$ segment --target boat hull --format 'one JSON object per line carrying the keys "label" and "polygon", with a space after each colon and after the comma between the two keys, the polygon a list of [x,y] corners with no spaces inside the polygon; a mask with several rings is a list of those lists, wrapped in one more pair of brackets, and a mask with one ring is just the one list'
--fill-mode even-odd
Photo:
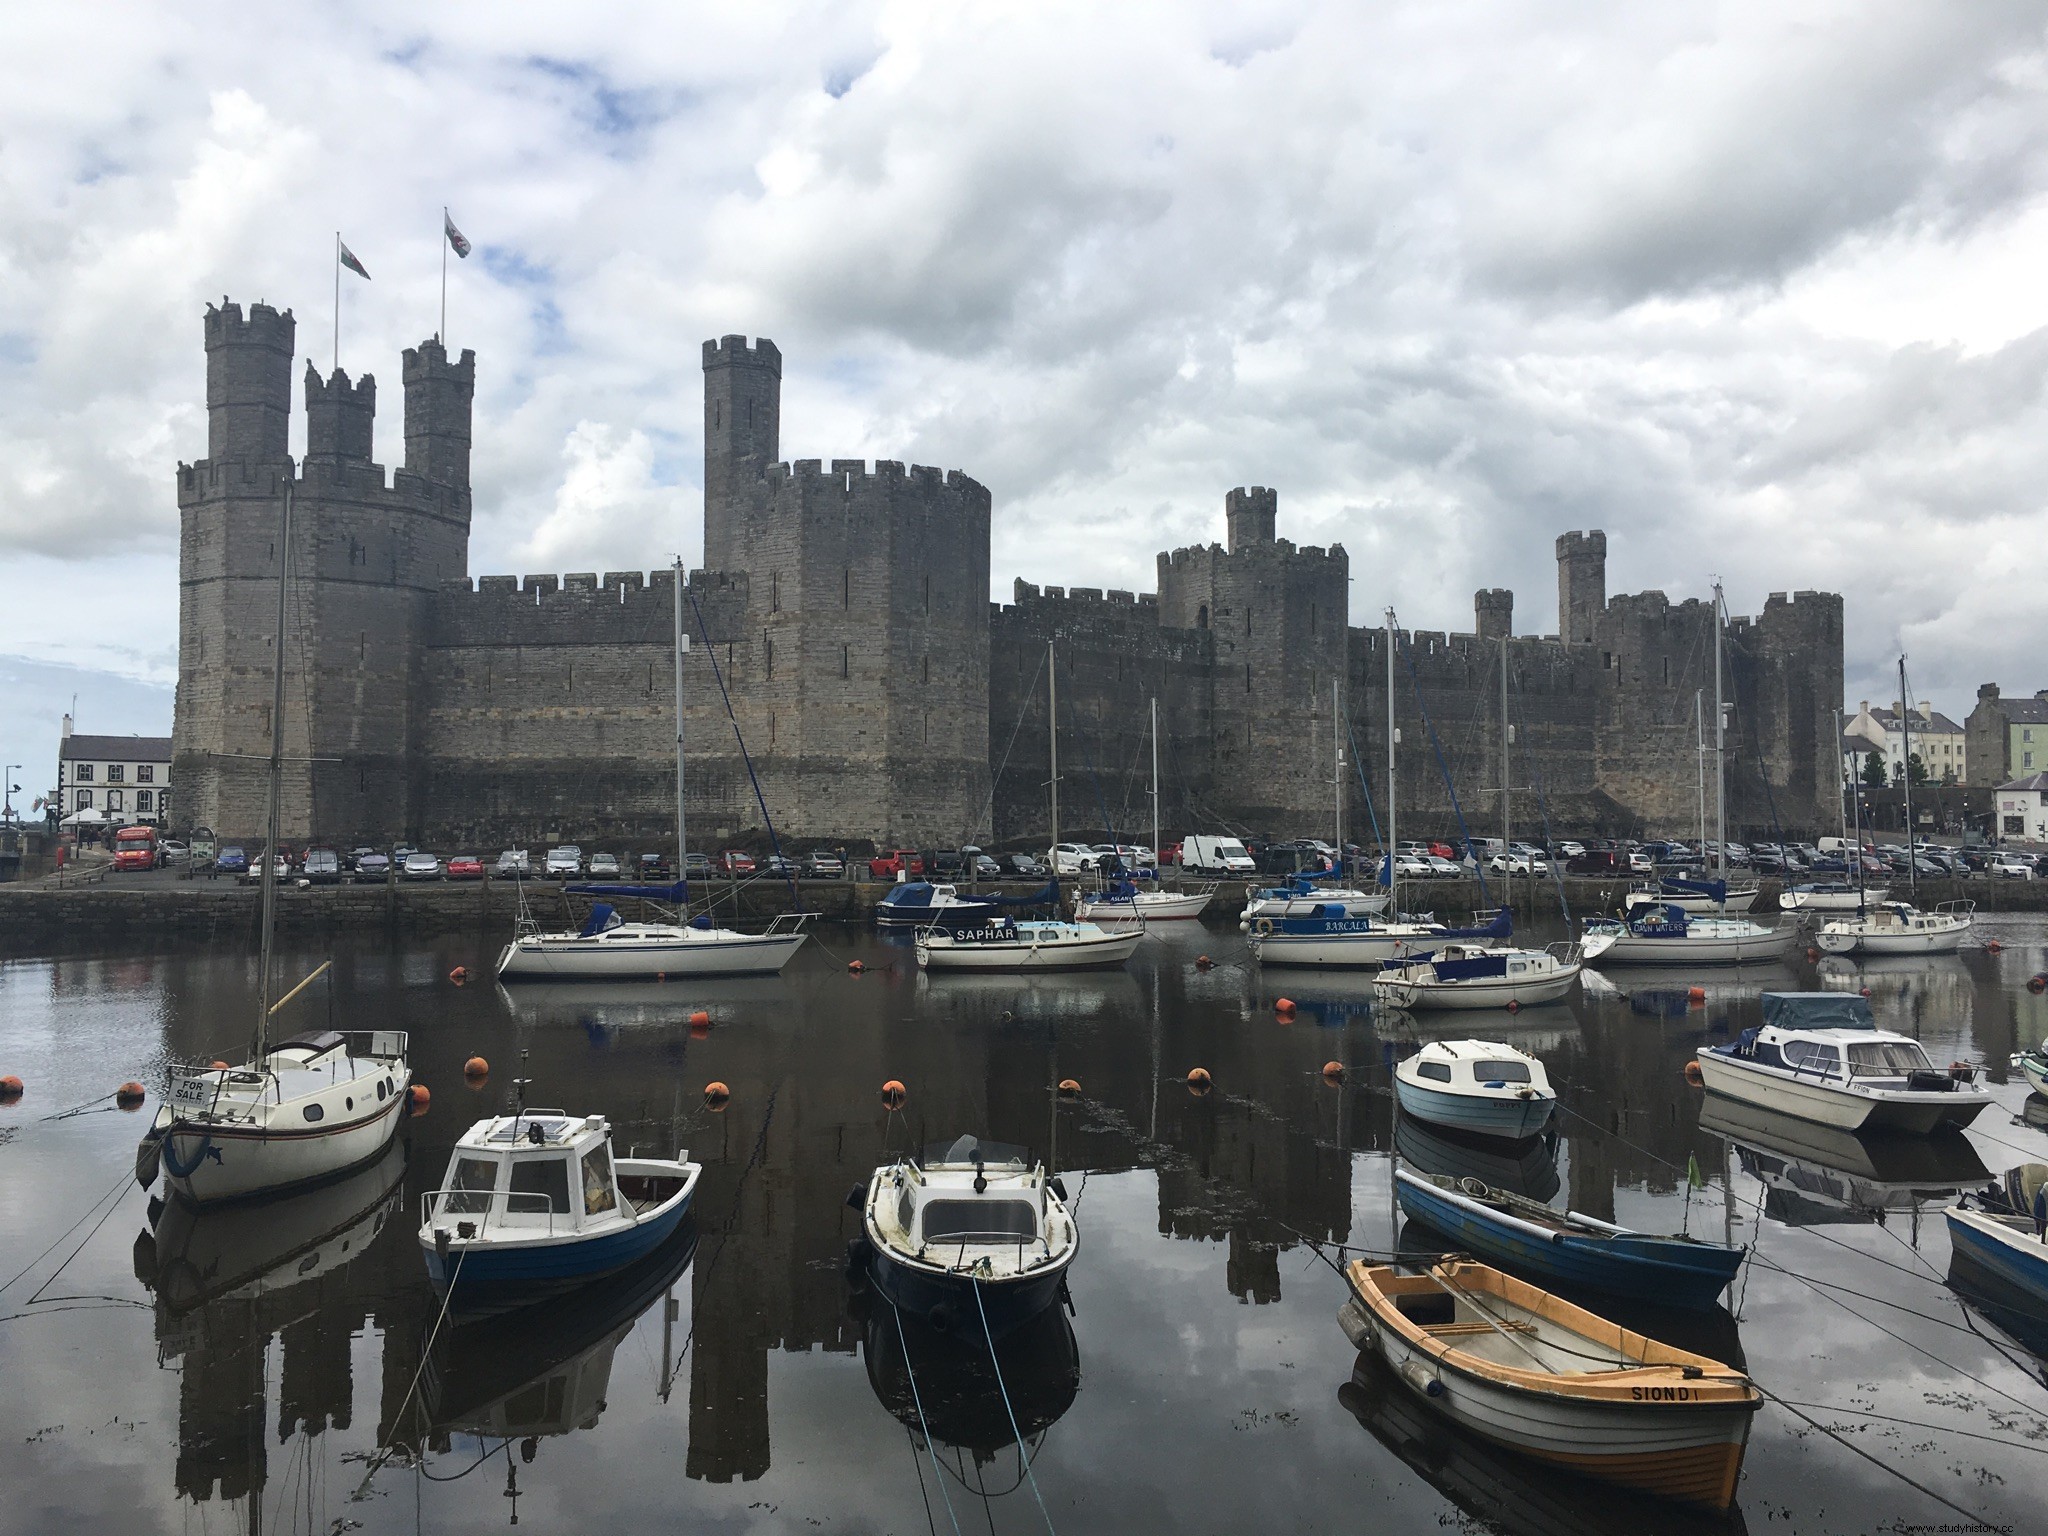
{"label": "boat hull", "polygon": [[[395,1073],[398,1088],[371,1113],[355,1120],[290,1130],[236,1125],[208,1125],[174,1119],[162,1135],[165,1185],[195,1207],[256,1198],[308,1187],[345,1175],[380,1157],[397,1131],[411,1076],[402,1068]],[[180,1166],[192,1170],[183,1176],[173,1171]]]}
{"label": "boat hull", "polygon": [[1213,898],[1213,893],[1142,893],[1136,902],[1120,902],[1082,898],[1076,904],[1076,916],[1083,920],[1099,923],[1127,923],[1135,921],[1183,921],[1200,919]]}
{"label": "boat hull", "polygon": [[729,937],[604,944],[601,935],[589,940],[569,935],[531,935],[516,940],[502,950],[496,974],[503,980],[639,979],[644,980],[771,974],[780,972],[806,940],[804,933],[767,935],[734,934]]}
{"label": "boat hull", "polygon": [[1696,1056],[1707,1091],[1796,1118],[1844,1130],[1924,1135],[1942,1128],[1968,1126],[1991,1100],[1982,1093],[1942,1092],[1901,1093],[1880,1098],[1831,1086],[1824,1082],[1736,1062],[1704,1049]]}
{"label": "boat hull", "polygon": [[1863,907],[1884,901],[1888,895],[1887,887],[1870,887],[1866,891],[1814,892],[1786,891],[1779,896],[1780,909],[1790,912],[1852,913]]}
{"label": "boat hull", "polygon": [[2034,1094],[2048,1097],[2048,1052],[2030,1051],[2013,1056],[2012,1063],[2030,1086]]}
{"label": "boat hull", "polygon": [[1427,959],[1455,939],[1448,936],[1399,936],[1370,933],[1313,936],[1274,934],[1260,935],[1255,931],[1249,943],[1255,960],[1262,965],[1275,967],[1379,970],[1387,965]]}
{"label": "boat hull", "polygon": [[1404,1212],[1471,1252],[1522,1273],[1585,1290],[1702,1310],[1713,1307],[1744,1259],[1744,1249],[1635,1234],[1600,1237],[1553,1234],[1468,1200],[1458,1199],[1428,1182],[1397,1173],[1395,1193]]}
{"label": "boat hull", "polygon": [[1395,1094],[1403,1112],[1438,1126],[1521,1140],[1539,1133],[1552,1117],[1556,1100],[1548,1096],[1502,1097],[1448,1093],[1408,1081],[1396,1075]]}
{"label": "boat hull", "polygon": [[1970,927],[1967,921],[1952,926],[1930,930],[1886,931],[1832,931],[1824,926],[1814,937],[1815,946],[1830,954],[1907,955],[1953,953],[1958,950]]}
{"label": "boat hull", "polygon": [[1677,965],[1765,963],[1782,960],[1798,942],[1797,930],[1786,928],[1751,936],[1693,935],[1651,938],[1630,934],[1589,933],[1582,943],[1582,952],[1588,964],[1648,964]]}
{"label": "boat hull", "polygon": [[1067,1260],[1022,1276],[999,1276],[978,1281],[968,1274],[937,1274],[899,1262],[886,1248],[869,1243],[868,1274],[877,1292],[904,1316],[941,1332],[980,1333],[985,1309],[989,1332],[998,1338],[1031,1320],[1057,1299],[1065,1279]]}
{"label": "boat hull", "polygon": [[673,1235],[693,1205],[696,1180],[692,1178],[679,1196],[634,1224],[598,1236],[528,1241],[495,1239],[486,1244],[453,1245],[445,1256],[437,1249],[431,1229],[423,1229],[419,1237],[429,1278],[437,1295],[446,1298],[451,1312],[474,1316],[507,1312],[543,1301],[623,1269],[647,1256]]}
{"label": "boat hull", "polygon": [[1944,1213],[1953,1249],[2004,1283],[2026,1294],[2036,1305],[2036,1311],[2048,1311],[2048,1245],[2033,1235],[2030,1223],[2024,1230],[2006,1225],[1983,1213],[1951,1207]]}
{"label": "boat hull", "polygon": [[1375,983],[1375,999],[1392,1007],[1408,1010],[1481,1010],[1533,1006],[1560,1001],[1567,996],[1580,975],[1580,966],[1572,965],[1541,977],[1481,978],[1452,982],[1402,980],[1384,977]]}
{"label": "boat hull", "polygon": [[1141,931],[1107,934],[1100,938],[1033,943],[1021,941],[980,944],[918,942],[916,950],[919,966],[932,971],[1024,973],[1085,970],[1125,965],[1145,936]]}
{"label": "boat hull", "polygon": [[982,922],[992,918],[999,910],[995,901],[957,900],[947,904],[895,905],[885,899],[874,908],[874,921],[878,927],[917,928],[938,924]]}

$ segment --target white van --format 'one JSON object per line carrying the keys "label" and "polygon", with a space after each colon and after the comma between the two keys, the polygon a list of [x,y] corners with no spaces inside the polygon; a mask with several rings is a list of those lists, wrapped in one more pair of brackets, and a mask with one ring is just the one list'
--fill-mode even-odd
{"label": "white van", "polygon": [[1255,873],[1256,865],[1242,843],[1236,838],[1192,835],[1184,838],[1181,849],[1182,868],[1199,873],[1238,876],[1249,876]]}
{"label": "white van", "polygon": [[1851,840],[1838,837],[1824,836],[1817,839],[1816,847],[1820,855],[1825,857],[1844,858],[1855,850],[1855,843]]}

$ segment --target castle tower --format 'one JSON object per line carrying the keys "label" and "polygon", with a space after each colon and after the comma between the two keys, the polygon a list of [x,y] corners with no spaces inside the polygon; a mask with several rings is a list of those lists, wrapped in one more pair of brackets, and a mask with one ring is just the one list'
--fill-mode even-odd
{"label": "castle tower", "polygon": [[1513,592],[1508,589],[1486,589],[1475,593],[1475,632],[1482,641],[1492,642],[1513,636]]}
{"label": "castle tower", "polygon": [[705,565],[716,570],[736,570],[738,553],[733,542],[738,503],[779,457],[779,420],[782,356],[773,342],[763,337],[751,348],[744,336],[730,335],[703,343],[704,411]]}
{"label": "castle tower", "polygon": [[1235,555],[1255,545],[1273,545],[1276,540],[1277,518],[1277,491],[1266,487],[1253,487],[1248,490],[1240,486],[1226,494],[1226,526],[1229,551]]}
{"label": "castle tower", "polygon": [[1605,563],[1606,539],[1603,530],[1569,532],[1558,537],[1556,543],[1559,589],[1559,637],[1567,643],[1590,643],[1595,637],[1601,613],[1606,607]]}
{"label": "castle tower", "polygon": [[431,339],[403,353],[404,411],[406,470],[433,485],[459,490],[466,499],[470,483],[471,422],[474,388],[474,351],[465,349],[459,361],[451,364],[440,340]]}
{"label": "castle tower", "polygon": [[262,302],[251,306],[245,321],[240,305],[224,301],[221,307],[208,306],[204,322],[209,430],[208,463],[273,464],[287,459],[290,403],[290,369],[295,343],[295,320],[290,310],[280,313]]}
{"label": "castle tower", "polygon": [[304,377],[307,423],[307,460],[368,462],[372,459],[376,388],[374,378],[366,373],[356,385],[351,385],[346,371],[337,368],[324,383],[309,359]]}

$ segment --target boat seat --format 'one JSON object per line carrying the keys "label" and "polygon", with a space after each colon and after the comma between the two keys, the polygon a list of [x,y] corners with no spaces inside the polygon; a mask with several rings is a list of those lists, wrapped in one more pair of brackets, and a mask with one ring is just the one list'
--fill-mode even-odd
{"label": "boat seat", "polygon": [[1422,1331],[1433,1337],[1453,1337],[1492,1333],[1496,1330],[1509,1333],[1535,1334],[1537,1330],[1533,1324],[1520,1320],[1503,1320],[1495,1323],[1480,1321],[1425,1325]]}

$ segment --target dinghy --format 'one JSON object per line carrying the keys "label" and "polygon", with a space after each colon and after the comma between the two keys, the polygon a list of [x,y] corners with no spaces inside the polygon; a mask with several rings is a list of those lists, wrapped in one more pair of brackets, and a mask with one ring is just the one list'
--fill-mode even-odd
{"label": "dinghy", "polygon": [[1742,1371],[1645,1337],[1483,1264],[1449,1260],[1413,1277],[1356,1259],[1345,1271],[1355,1296],[1340,1312],[1340,1323],[1356,1347],[1376,1351],[1406,1386],[1451,1420],[1490,1441],[1606,1481],[1722,1510],[1733,1500],[1754,1414],[1764,1397]]}
{"label": "dinghy", "polygon": [[1569,993],[1582,969],[1576,945],[1555,944],[1545,949],[1476,949],[1461,945],[1446,946],[1429,959],[1385,968],[1375,980],[1375,1000],[1383,1005],[1404,1010],[1518,1008],[1559,1001]]}
{"label": "dinghy", "polygon": [[878,1292],[903,1315],[943,1330],[962,1329],[999,1336],[1036,1315],[1058,1296],[1079,1244],[1078,1229],[1067,1207],[1063,1186],[1018,1148],[966,1137],[931,1146],[920,1160],[903,1159],[877,1169],[865,1189],[856,1186],[847,1203],[862,1212],[864,1251],[860,1255]]}
{"label": "dinghy", "polygon": [[1547,1205],[1494,1188],[1477,1179],[1445,1177],[1396,1168],[1396,1194],[1403,1211],[1481,1257],[1554,1283],[1591,1291],[1697,1309],[1711,1308],[1739,1269],[1747,1248],[1639,1233],[1576,1212],[1559,1213]]}
{"label": "dinghy", "polygon": [[1556,1102],[1542,1062],[1504,1043],[1473,1040],[1431,1042],[1394,1068],[1396,1098],[1404,1113],[1442,1126],[1519,1139],[1535,1134],[1549,1121]]}

